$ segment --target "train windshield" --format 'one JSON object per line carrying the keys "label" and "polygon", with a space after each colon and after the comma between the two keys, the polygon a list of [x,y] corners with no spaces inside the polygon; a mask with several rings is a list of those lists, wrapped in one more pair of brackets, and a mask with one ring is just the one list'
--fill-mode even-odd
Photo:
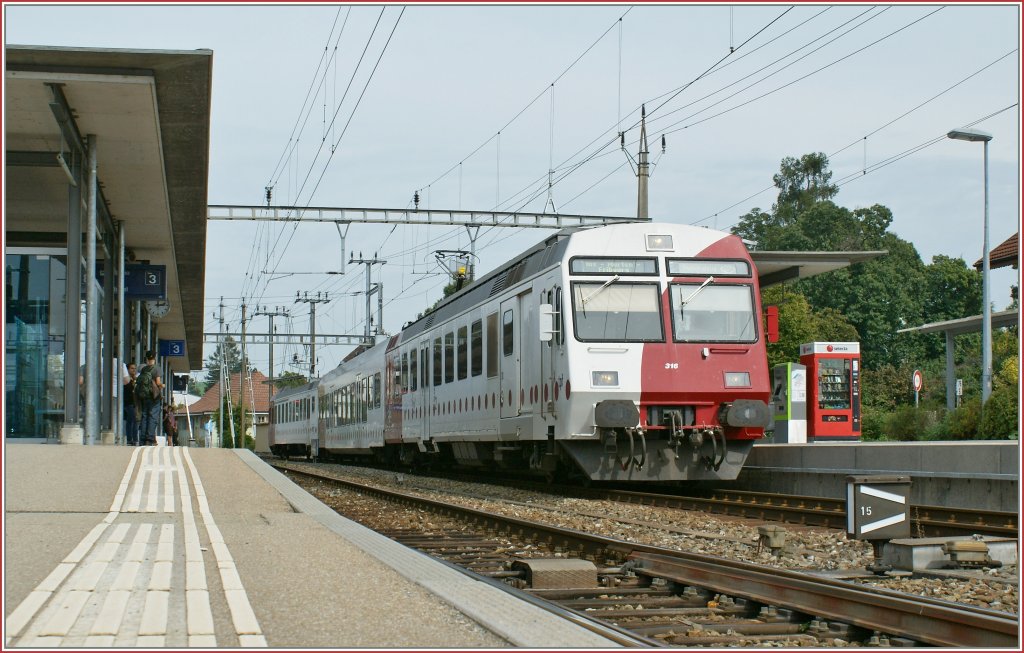
{"label": "train windshield", "polygon": [[664,340],[658,285],[651,283],[632,283],[621,281],[617,276],[607,282],[573,282],[573,294],[575,333],[578,340],[594,342],[625,341],[647,342]]}
{"label": "train windshield", "polygon": [[754,342],[757,337],[753,307],[752,288],[748,285],[728,285],[685,283],[672,283],[670,289],[674,340],[678,342]]}

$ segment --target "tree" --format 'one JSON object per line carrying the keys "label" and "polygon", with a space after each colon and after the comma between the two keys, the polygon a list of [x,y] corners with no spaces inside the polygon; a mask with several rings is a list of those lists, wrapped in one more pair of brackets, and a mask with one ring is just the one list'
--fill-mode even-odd
{"label": "tree", "polygon": [[819,152],[804,155],[798,160],[788,156],[782,160],[779,174],[773,175],[773,182],[780,192],[774,209],[777,214],[791,212],[794,217],[819,201],[831,199],[838,193],[838,186],[828,183],[833,174],[828,169],[828,158],[824,153]]}
{"label": "tree", "polygon": [[291,371],[287,371],[273,381],[273,386],[279,390],[289,388],[302,386],[308,382],[308,378],[300,374]]}
{"label": "tree", "polygon": [[[253,438],[247,434],[246,429],[252,424],[252,413],[244,410],[242,404],[229,403],[228,398],[223,397],[219,410],[214,412],[212,417],[213,423],[219,426],[221,422],[221,414],[224,416],[223,424],[224,430],[220,435],[222,448],[239,448],[243,446],[250,449],[254,449],[255,443]],[[234,441],[231,439],[234,432]]]}
{"label": "tree", "polygon": [[207,371],[206,381],[209,387],[220,381],[222,359],[229,375],[239,372],[243,369],[241,353],[238,345],[230,335],[223,340],[223,355],[222,351],[222,345],[218,344],[205,364]]}
{"label": "tree", "polygon": [[808,342],[819,341],[858,341],[858,335],[856,330],[840,312],[830,309],[815,311],[810,305],[806,297],[788,286],[776,285],[762,291],[762,306],[775,305],[779,307],[779,341],[767,345],[769,368],[781,363],[798,361],[800,345]]}

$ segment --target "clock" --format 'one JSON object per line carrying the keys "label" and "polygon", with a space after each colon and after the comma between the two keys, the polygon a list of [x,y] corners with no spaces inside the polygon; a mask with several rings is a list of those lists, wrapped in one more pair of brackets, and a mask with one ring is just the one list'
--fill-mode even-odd
{"label": "clock", "polygon": [[158,319],[166,316],[170,309],[169,303],[165,300],[157,300],[153,301],[147,301],[146,304],[147,310],[152,317]]}

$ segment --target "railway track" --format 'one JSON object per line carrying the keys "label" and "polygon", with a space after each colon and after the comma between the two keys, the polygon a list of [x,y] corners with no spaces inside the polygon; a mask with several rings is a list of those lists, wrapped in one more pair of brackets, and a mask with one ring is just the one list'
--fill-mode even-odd
{"label": "railway track", "polygon": [[[304,471],[287,469],[336,510],[397,540],[497,581],[528,589],[533,595],[557,603],[580,619],[593,617],[635,634],[641,645],[686,646],[766,645],[823,646],[838,639],[878,645],[919,643],[937,646],[984,648],[1017,646],[1018,619],[1014,615],[794,572],[634,543],[470,509]],[[353,493],[413,507],[416,515],[429,515],[424,524],[397,524],[391,521],[399,511],[374,506],[362,508]],[[538,588],[550,578],[567,577],[592,579],[591,586]],[[336,500],[330,494],[340,492],[347,496]]]}
{"label": "railway track", "polygon": [[[544,484],[515,478],[448,473],[443,478],[503,485],[516,488],[583,498],[704,512],[746,518],[846,530],[846,500],[841,499],[722,489],[707,490],[699,495],[659,493],[612,488]],[[913,537],[934,537],[978,534],[1014,538],[1019,536],[1019,513],[911,504],[909,508]]]}

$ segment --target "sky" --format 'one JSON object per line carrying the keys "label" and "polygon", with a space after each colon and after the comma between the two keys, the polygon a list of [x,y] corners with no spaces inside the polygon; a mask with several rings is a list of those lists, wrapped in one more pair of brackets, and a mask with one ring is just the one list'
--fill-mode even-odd
{"label": "sky", "polygon": [[[777,196],[771,180],[783,158],[823,151],[829,158],[839,205],[852,209],[881,203],[893,211],[891,231],[914,244],[925,263],[940,254],[975,262],[982,254],[984,194],[983,145],[944,138],[950,129],[969,126],[989,132],[990,247],[1018,231],[1020,211],[1020,5],[515,5],[6,5],[3,12],[6,44],[182,50],[214,50],[208,204],[263,205],[268,185],[275,205],[411,209],[415,192],[422,208],[625,216],[636,215],[636,179],[630,159],[637,156],[641,104],[646,106],[651,157],[650,214],[654,220],[727,230],[754,207],[769,210]],[[360,334],[364,331],[365,267],[343,264],[351,256],[387,260],[372,267],[372,281],[384,286],[384,332],[394,333],[438,299],[447,280],[435,262],[435,250],[470,249],[466,229],[351,224],[344,253],[334,224],[210,221],[207,233],[205,332],[217,331],[222,296],[227,330],[238,332],[244,299],[252,332],[267,332],[267,316],[250,317],[254,306],[291,314],[274,319],[278,332],[309,333],[309,303],[295,301],[296,293],[326,293],[315,309],[319,334]],[[481,229],[476,244],[479,276],[551,234],[549,230]],[[308,351],[275,346],[274,372],[308,373]],[[991,299],[997,311],[1007,307],[1016,269],[992,270]],[[318,373],[330,371],[351,348],[323,345],[316,350]],[[268,373],[266,347],[248,350],[255,367]],[[618,146],[618,132],[625,132],[626,153]]]}

